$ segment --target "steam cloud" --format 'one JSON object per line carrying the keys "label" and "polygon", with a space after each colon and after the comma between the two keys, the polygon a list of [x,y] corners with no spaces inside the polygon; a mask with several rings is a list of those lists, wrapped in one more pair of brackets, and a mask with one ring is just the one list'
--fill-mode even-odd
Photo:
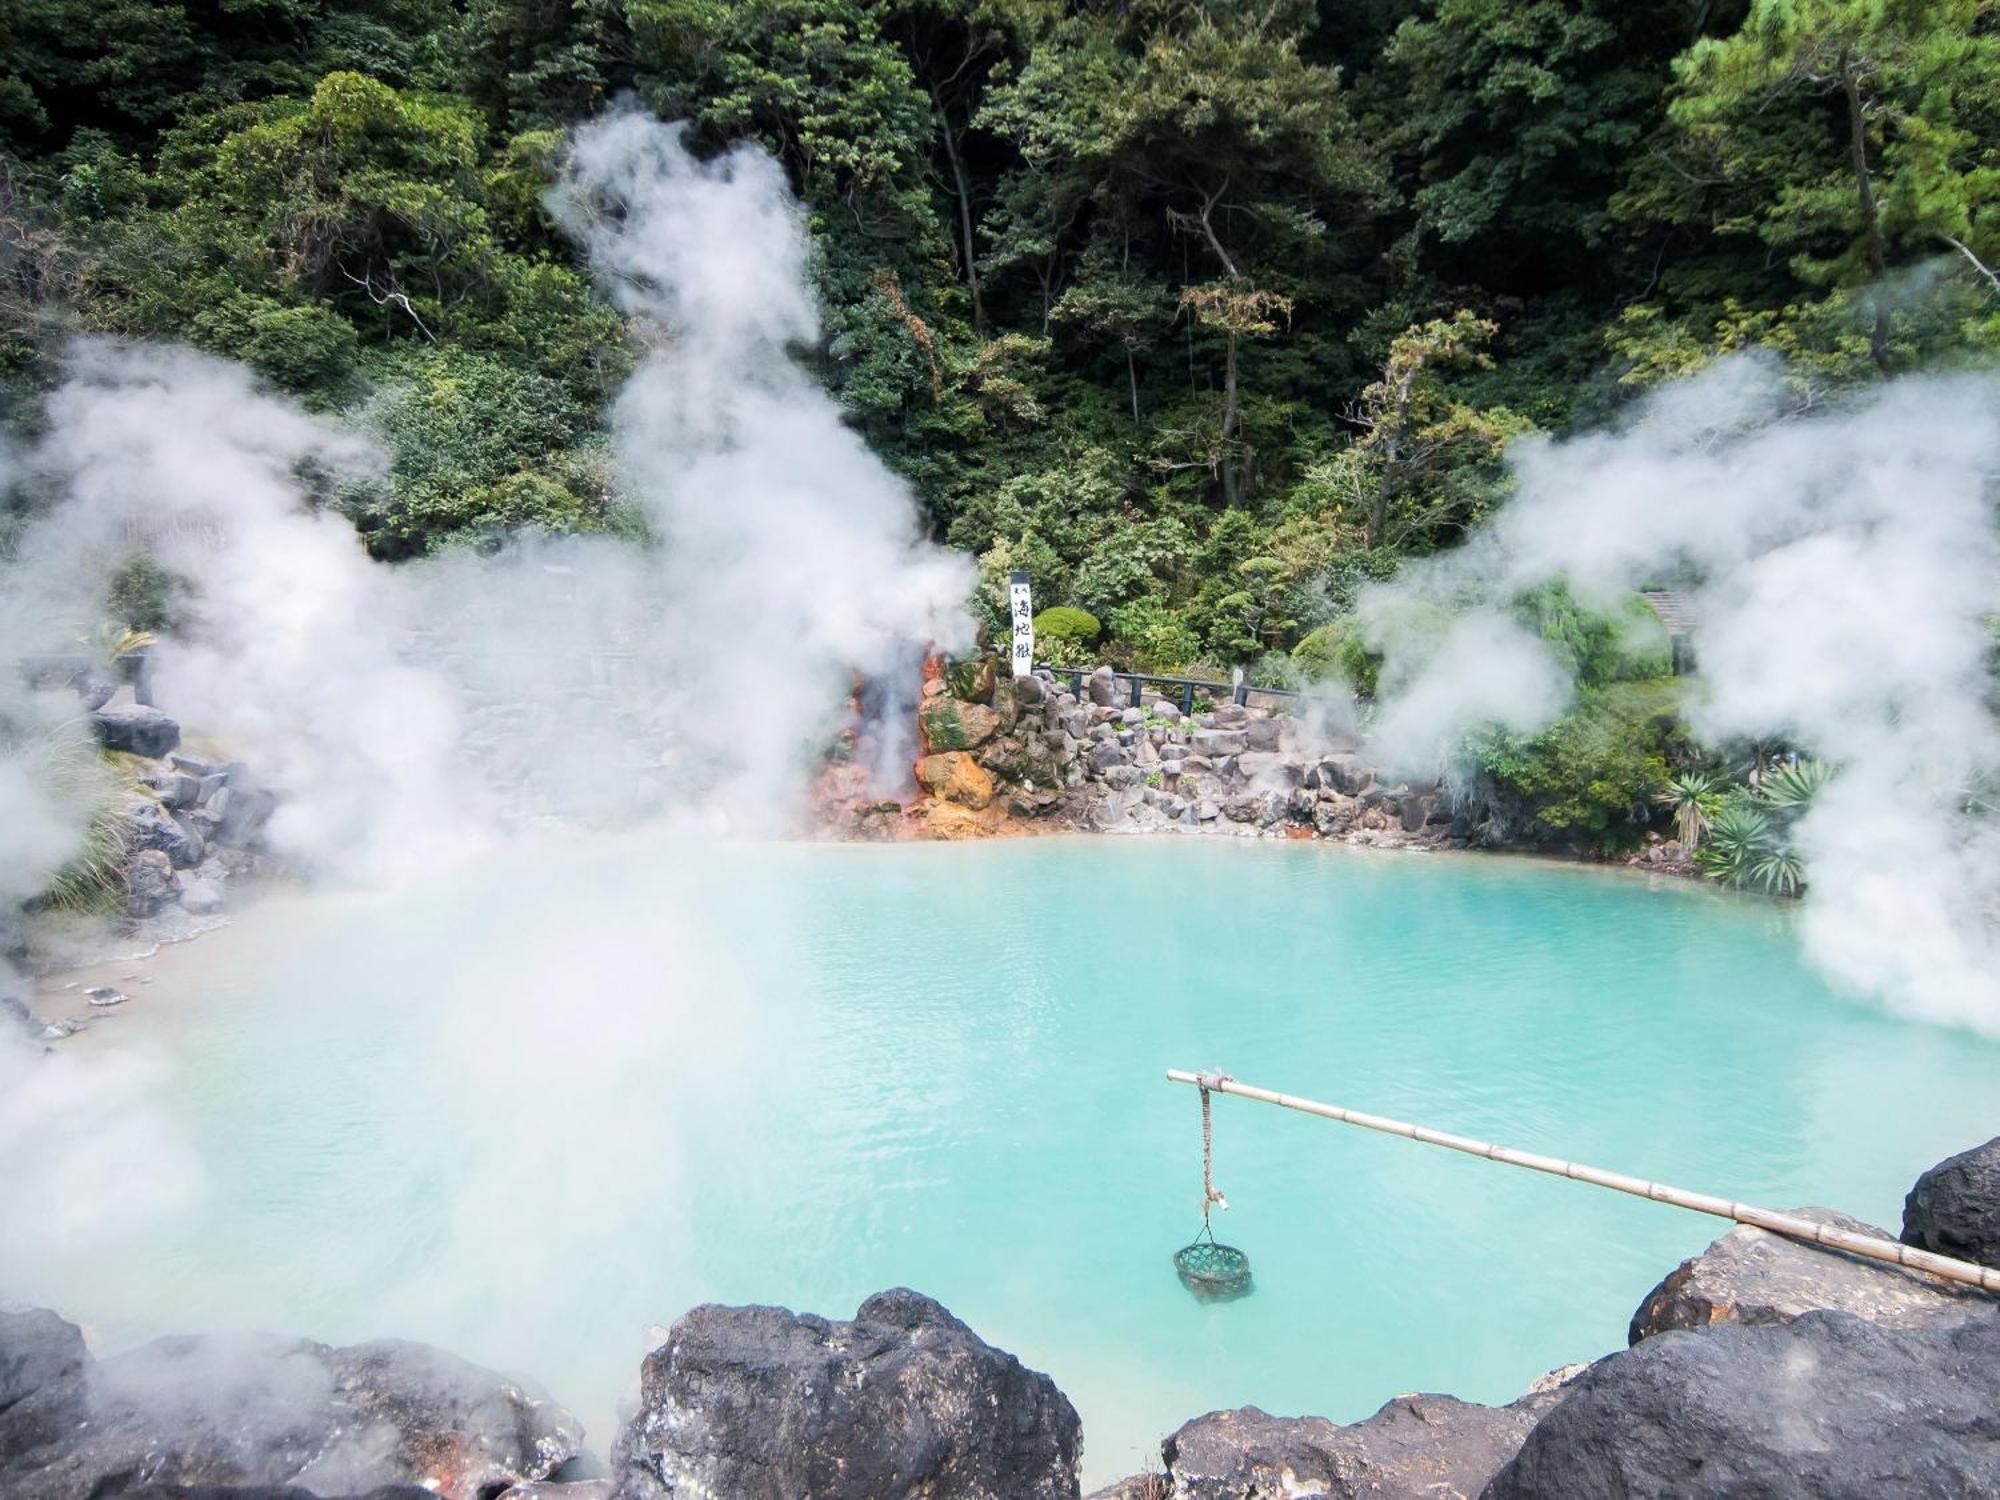
{"label": "steam cloud", "polygon": [[[1620,430],[1522,444],[1512,456],[1519,494],[1468,544],[1363,597],[1363,624],[1388,654],[1378,747],[1388,760],[1423,771],[1470,728],[1497,720],[1519,730],[1548,723],[1569,699],[1560,672],[1540,641],[1489,611],[1522,590],[1558,577],[1600,602],[1660,578],[1689,579],[1699,677],[1694,726],[1710,742],[1780,738],[1836,763],[1840,772],[1796,828],[1812,885],[1802,925],[1808,956],[1838,982],[1912,1013],[2000,1034],[2000,841],[1991,820],[1966,816],[1966,800],[2000,767],[2000,733],[1991,699],[1991,616],[2000,609],[2000,555],[1991,485],[2000,469],[2000,385],[1985,375],[1898,380],[1837,409],[1796,412],[1775,362],[1746,355],[1651,397]],[[1418,602],[1485,604],[1444,639],[1413,642],[1396,628]]]}
{"label": "steam cloud", "polygon": [[[79,340],[33,444],[0,456],[0,485],[41,494],[0,569],[0,898],[8,915],[77,850],[93,797],[45,773],[51,744],[92,761],[87,729],[63,695],[27,691],[14,663],[28,653],[74,652],[94,626],[112,573],[141,551],[195,584],[182,625],[156,650],[155,695],[196,740],[244,763],[280,797],[266,840],[295,866],[327,878],[390,883],[478,853],[500,835],[553,820],[771,832],[794,818],[816,753],[845,715],[855,673],[886,672],[926,646],[968,646],[971,564],[924,541],[911,494],[848,427],[790,350],[817,337],[805,228],[776,162],[748,146],[698,163],[675,128],[626,111],[580,130],[552,204],[624,309],[649,325],[652,346],[615,407],[614,435],[622,497],[645,514],[654,542],[528,537],[492,556],[461,552],[394,569],[372,563],[349,523],[316,503],[306,476],[380,467],[369,441],[262,389],[246,368],[182,348]],[[196,1175],[146,1104],[144,1064],[91,1057],[42,1059],[0,1019],[0,1177],[10,1195],[0,1274],[87,1232],[93,1214],[129,1227],[139,1210],[185,1200]]]}
{"label": "steam cloud", "polygon": [[372,877],[473,847],[495,820],[692,813],[752,832],[783,826],[817,746],[843,715],[854,673],[887,673],[915,648],[969,644],[970,563],[924,542],[910,493],[869,451],[789,350],[818,337],[804,227],[775,160],[749,146],[702,164],[684,149],[679,129],[627,111],[580,130],[552,207],[583,244],[620,306],[657,332],[613,415],[621,492],[644,513],[657,543],[643,547],[603,538],[525,539],[494,557],[461,552],[392,571],[371,563],[345,519],[313,505],[298,476],[303,464],[346,470],[380,462],[364,441],[262,391],[244,368],[183,349],[81,343],[27,466],[62,497],[23,537],[5,577],[4,638],[10,651],[75,648],[114,570],[140,549],[198,584],[188,626],[159,652],[157,695],[173,713],[250,765],[282,795],[272,844],[309,868]]}

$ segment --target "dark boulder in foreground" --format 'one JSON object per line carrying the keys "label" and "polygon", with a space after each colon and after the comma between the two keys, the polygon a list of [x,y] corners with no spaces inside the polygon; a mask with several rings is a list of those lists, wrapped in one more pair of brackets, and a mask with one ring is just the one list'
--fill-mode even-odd
{"label": "dark boulder in foreground", "polygon": [[[1633,1316],[1628,1332],[1631,1344],[1665,1331],[1698,1329],[1728,1323],[1759,1325],[1789,1322],[1809,1310],[1833,1308],[1888,1326],[1926,1326],[1974,1315],[1995,1306],[1991,1300],[1942,1279],[1816,1245],[1807,1244],[1741,1224],[1712,1243],[1703,1254],[1682,1263],[1650,1293]],[[1790,1212],[1846,1230],[1891,1241],[1887,1232],[1829,1209],[1801,1207]]]}
{"label": "dark boulder in foreground", "polygon": [[1746,1500],[1750,1497],[1810,1496],[1822,1500],[1879,1500],[1891,1496],[1980,1497],[2000,1495],[2000,1317],[1987,1314],[1935,1329],[1889,1329],[1850,1314],[1815,1310],[1784,1324],[1661,1334],[1595,1364],[1530,1434],[1520,1452],[1487,1489],[1484,1500]]}
{"label": "dark boulder in foreground", "polygon": [[1939,1163],[1920,1176],[1905,1200],[1902,1240],[1911,1246],[2000,1269],[2000,1141],[1999,1137]]}
{"label": "dark boulder in foreground", "polygon": [[[1280,1418],[1253,1407],[1211,1413],[1186,1424],[1162,1444],[1167,1473],[1157,1492],[1171,1500],[1247,1500],[1308,1495],[1334,1500],[1432,1500],[1443,1495],[1477,1496],[1494,1474],[1516,1453],[1542,1413],[1561,1399],[1560,1393],[1533,1394],[1508,1407],[1489,1407],[1435,1394],[1400,1395],[1364,1421],[1344,1426],[1319,1417]],[[1127,1481],[1127,1491],[1136,1492],[1146,1480]]]}
{"label": "dark boulder in foreground", "polygon": [[640,1411],[621,1438],[614,1463],[621,1500],[716,1496],[754,1500],[1066,1500],[1078,1495],[1079,1418],[1052,1380],[988,1345],[935,1301],[904,1288],[869,1297],[849,1323],[767,1307],[700,1306],[675,1323],[667,1341],[643,1363]]}
{"label": "dark boulder in foreground", "polygon": [[47,1311],[0,1315],[0,1493],[12,1500],[57,1500],[214,1486],[304,1487],[320,1495],[357,1495],[388,1485],[417,1485],[451,1500],[482,1500],[521,1480],[546,1477],[577,1454],[581,1433],[572,1417],[496,1375],[428,1346],[390,1341],[338,1348],[277,1336],[169,1338],[104,1361],[91,1360],[76,1328]]}
{"label": "dark boulder in foreground", "polygon": [[151,758],[164,757],[179,745],[181,734],[178,722],[158,709],[139,705],[98,708],[91,718],[100,742],[105,748]]}
{"label": "dark boulder in foreground", "polygon": [[[328,1500],[312,1491],[293,1485],[171,1485],[119,1492],[119,1500]],[[339,1498],[339,1500],[437,1500],[433,1492],[421,1486],[397,1484],[378,1487],[363,1494]]]}

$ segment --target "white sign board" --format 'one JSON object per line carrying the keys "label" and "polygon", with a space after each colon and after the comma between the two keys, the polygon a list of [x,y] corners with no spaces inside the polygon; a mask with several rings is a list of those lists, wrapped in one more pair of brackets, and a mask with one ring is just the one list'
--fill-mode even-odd
{"label": "white sign board", "polygon": [[1012,644],[1011,653],[1012,675],[1017,678],[1031,675],[1033,664],[1034,634],[1030,582],[1026,571],[1016,570],[1011,573],[1009,590],[1012,627]]}

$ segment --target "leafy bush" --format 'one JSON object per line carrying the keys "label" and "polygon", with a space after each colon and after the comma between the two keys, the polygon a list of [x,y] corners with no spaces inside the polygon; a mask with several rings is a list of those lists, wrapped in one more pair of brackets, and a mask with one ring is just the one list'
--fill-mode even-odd
{"label": "leafy bush", "polygon": [[1474,736],[1469,743],[1479,797],[1512,835],[1597,851],[1632,847],[1648,822],[1653,794],[1670,777],[1670,760],[1683,756],[1689,747],[1678,717],[1681,682],[1668,678],[1584,690],[1571,710],[1540,734],[1526,737],[1495,730]]}
{"label": "leafy bush", "polygon": [[1351,616],[1340,618],[1305,635],[1292,650],[1291,658],[1306,682],[1338,681],[1361,697],[1373,696],[1379,685],[1380,657],[1368,651],[1361,638],[1357,623]]}
{"label": "leafy bush", "polygon": [[176,603],[189,591],[188,582],[160,565],[148,552],[137,554],[111,577],[105,604],[106,618],[112,625],[136,632],[156,633],[168,630]]}
{"label": "leafy bush", "polygon": [[1663,622],[1640,595],[1626,593],[1609,610],[1596,608],[1578,599],[1566,581],[1554,580],[1524,592],[1514,601],[1513,612],[1520,621],[1546,641],[1567,673],[1582,686],[1595,687],[1618,681],[1634,681],[1667,676],[1672,670],[1671,642]]}
{"label": "leafy bush", "polygon": [[1115,638],[1128,646],[1132,664],[1140,670],[1185,674],[1183,669],[1200,654],[1200,638],[1190,623],[1164,599],[1150,595],[1113,608],[1108,619]]}
{"label": "leafy bush", "polygon": [[1097,617],[1082,609],[1071,606],[1056,606],[1044,610],[1034,617],[1033,628],[1038,643],[1048,642],[1052,649],[1058,647],[1086,648],[1096,643],[1103,630]]}

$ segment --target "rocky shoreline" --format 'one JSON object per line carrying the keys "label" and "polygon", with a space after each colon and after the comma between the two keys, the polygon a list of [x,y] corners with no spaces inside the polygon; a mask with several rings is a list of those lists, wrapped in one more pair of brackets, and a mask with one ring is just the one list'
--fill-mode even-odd
{"label": "rocky shoreline", "polygon": [[[898,1288],[867,1299],[851,1321],[834,1321],[770,1307],[700,1306],[682,1317],[642,1365],[639,1404],[601,1464],[587,1456],[574,1418],[526,1386],[424,1346],[386,1341],[340,1349],[282,1338],[175,1337],[101,1361],[90,1356],[79,1328],[42,1309],[0,1314],[0,1494],[22,1500],[148,1496],[153,1500],[305,1500],[309,1496],[466,1500],[1075,1500],[1083,1438],[1079,1416],[1051,1379],[990,1345],[931,1298]],[[1549,1374],[1513,1403],[1491,1407],[1436,1394],[1398,1395],[1363,1422],[1272,1416],[1252,1407],[1200,1415],[1163,1439],[1160,1468],[1095,1491],[1090,1500],[1601,1500],[1741,1500],[1745,1497],[1989,1496],[2000,1492],[2000,1301],[1949,1282],[1738,1226],[1673,1271],[1638,1306],[1624,1351]],[[2000,1267],[2000,1138],[1925,1172],[1907,1198],[1902,1239]],[[1799,1212],[1853,1226],[1827,1209]]]}
{"label": "rocky shoreline", "polygon": [[[1329,840],[1381,848],[1525,850],[1533,846],[1488,810],[1456,800],[1439,783],[1394,776],[1369,763],[1361,736],[1280,703],[1201,703],[1191,715],[1164,693],[1142,689],[1135,704],[1129,682],[1102,665],[1083,678],[1080,695],[1043,668],[1024,678],[1000,678],[996,658],[986,657],[929,671],[919,709],[920,750],[914,802],[873,798],[861,767],[836,765],[823,776],[814,803],[821,833],[860,840],[981,838],[1055,832],[1170,833]],[[1654,838],[1627,863],[1651,872],[1691,877],[1696,871],[1675,841]]]}

